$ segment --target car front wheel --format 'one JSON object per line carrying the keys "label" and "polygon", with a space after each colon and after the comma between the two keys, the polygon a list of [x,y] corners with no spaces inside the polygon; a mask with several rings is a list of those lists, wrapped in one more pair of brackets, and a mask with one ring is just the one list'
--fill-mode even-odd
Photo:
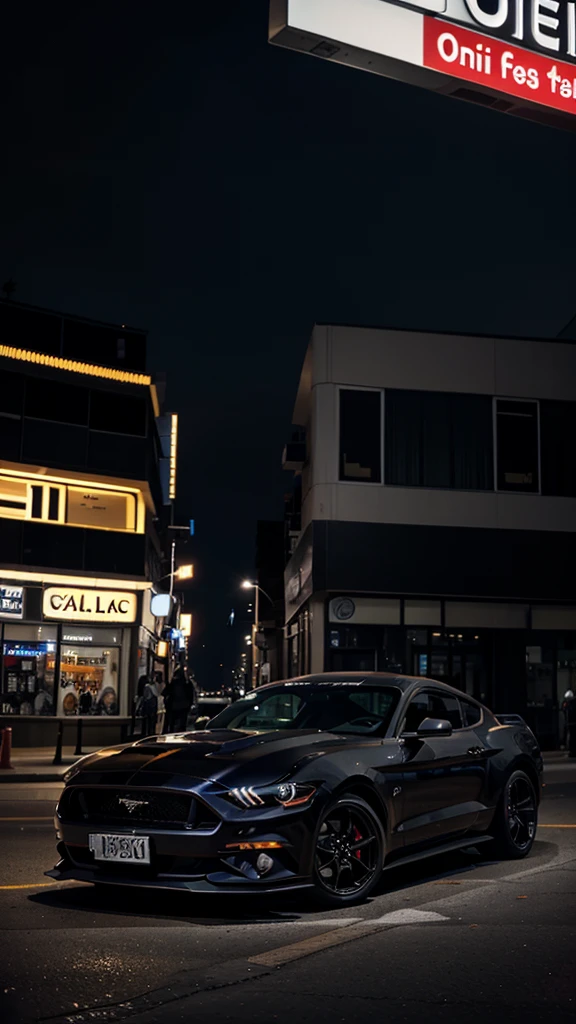
{"label": "car front wheel", "polygon": [[325,906],[341,906],[355,903],[367,897],[376,884],[382,871],[384,855],[384,835],[381,821],[368,803],[358,796],[344,794],[333,802],[324,812],[318,826],[315,838],[314,863],[315,897]]}
{"label": "car front wheel", "polygon": [[537,800],[534,786],[528,775],[520,770],[512,772],[507,781],[495,814],[493,829],[495,853],[499,857],[505,859],[520,859],[527,856],[533,846],[537,825]]}

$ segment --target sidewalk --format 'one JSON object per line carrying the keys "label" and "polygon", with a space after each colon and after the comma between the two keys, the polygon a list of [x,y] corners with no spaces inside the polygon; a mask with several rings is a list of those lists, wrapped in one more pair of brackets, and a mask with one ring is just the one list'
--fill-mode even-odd
{"label": "sidewalk", "polygon": [[[52,765],[55,751],[53,747],[27,748],[13,748],[11,759],[12,769],[0,769],[0,784],[5,783],[19,784],[26,783],[57,783],[63,781],[63,776],[66,772],[80,757],[74,753],[74,746],[62,747],[62,765]],[[87,745],[83,750],[83,756],[101,748]]]}

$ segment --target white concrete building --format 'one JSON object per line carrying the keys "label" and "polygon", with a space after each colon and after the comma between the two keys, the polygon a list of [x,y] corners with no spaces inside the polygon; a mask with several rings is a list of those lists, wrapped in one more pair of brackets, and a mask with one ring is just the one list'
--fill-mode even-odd
{"label": "white concrete building", "polygon": [[548,745],[561,741],[560,699],[576,673],[576,347],[573,343],[319,325],[314,328],[302,373],[292,421],[306,430],[306,452],[298,463],[292,453],[286,464],[302,474],[302,532],[286,572],[286,617],[289,672],[391,668],[443,679],[488,702],[495,710],[525,713]]}

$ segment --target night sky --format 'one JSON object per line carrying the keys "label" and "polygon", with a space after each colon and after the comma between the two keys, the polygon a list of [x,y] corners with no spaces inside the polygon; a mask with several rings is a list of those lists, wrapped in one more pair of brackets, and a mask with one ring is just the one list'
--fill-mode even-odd
{"label": "night sky", "polygon": [[573,184],[576,137],[374,76],[267,45],[267,0],[34,4],[21,0],[2,12],[2,225],[0,233],[0,278],[15,278],[20,301],[149,329],[149,365],[169,374],[168,406],[181,414],[178,521],[197,520],[196,577],[188,602],[196,614],[195,665],[200,682],[211,685],[232,668],[241,633],[225,627],[229,609],[246,607],[237,585],[252,570],[256,519],[282,517],[282,497],[291,480],[279,467],[305,349],[314,320],[439,330],[555,336],[576,311],[576,191]]}

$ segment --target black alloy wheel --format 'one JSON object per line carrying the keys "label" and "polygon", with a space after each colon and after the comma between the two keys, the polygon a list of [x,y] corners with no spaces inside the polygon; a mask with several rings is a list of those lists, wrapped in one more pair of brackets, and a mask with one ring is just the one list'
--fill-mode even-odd
{"label": "black alloy wheel", "polygon": [[530,778],[521,770],[512,773],[507,781],[495,816],[494,833],[496,849],[499,856],[511,859],[520,859],[526,856],[531,850],[536,833],[538,812],[535,788]]}
{"label": "black alloy wheel", "polygon": [[325,905],[338,906],[356,902],[366,897],[376,884],[382,871],[384,852],[384,838],[382,824],[373,810],[362,798],[354,795],[343,795],[327,808],[323,814],[316,833],[314,856],[314,876],[316,897]]}

